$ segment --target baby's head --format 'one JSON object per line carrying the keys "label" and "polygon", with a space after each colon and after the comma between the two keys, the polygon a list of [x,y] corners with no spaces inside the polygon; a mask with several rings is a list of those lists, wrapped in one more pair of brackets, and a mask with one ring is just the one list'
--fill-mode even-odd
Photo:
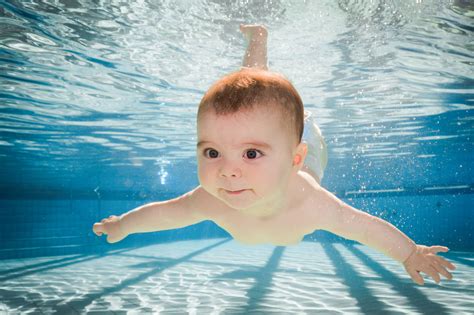
{"label": "baby's head", "polygon": [[303,132],[304,124],[304,108],[301,98],[299,94],[291,83],[279,73],[261,70],[247,69],[226,75],[211,86],[202,99],[200,103],[197,117],[198,121],[203,114],[210,111],[219,116],[231,115],[241,112],[248,112],[256,108],[260,108],[278,112],[280,115],[282,126],[287,128],[288,132],[295,137],[296,143],[300,143]]}
{"label": "baby's head", "polygon": [[197,117],[198,135],[198,144],[197,151],[199,180],[204,189],[234,209],[249,210],[275,206],[285,192],[292,177],[301,169],[306,153],[306,145],[301,141],[304,125],[304,110],[301,98],[292,84],[281,75],[267,71],[249,69],[229,74],[215,83],[206,93],[200,103]]}

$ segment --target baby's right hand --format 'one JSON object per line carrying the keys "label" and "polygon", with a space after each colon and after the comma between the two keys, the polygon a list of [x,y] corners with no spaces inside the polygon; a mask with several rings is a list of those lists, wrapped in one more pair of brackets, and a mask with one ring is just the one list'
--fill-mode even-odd
{"label": "baby's right hand", "polygon": [[93,226],[93,231],[97,236],[101,236],[103,234],[107,235],[107,242],[114,243],[119,241],[125,238],[127,234],[123,232],[120,223],[120,218],[113,215],[108,218],[104,219],[99,223],[95,223]]}

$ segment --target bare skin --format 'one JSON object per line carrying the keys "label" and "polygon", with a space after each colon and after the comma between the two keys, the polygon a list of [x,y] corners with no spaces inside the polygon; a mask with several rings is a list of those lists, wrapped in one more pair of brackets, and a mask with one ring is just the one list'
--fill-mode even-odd
{"label": "bare skin", "polygon": [[244,56],[242,67],[247,68],[253,68],[265,70],[268,70],[267,63],[267,39],[268,33],[265,27],[258,25],[240,25],[240,29],[248,41],[248,46]]}
{"label": "bare skin", "polygon": [[[267,243],[282,246],[297,244],[306,235],[318,230],[325,230],[369,246],[402,263],[414,282],[422,285],[424,281],[419,272],[427,274],[438,283],[441,275],[448,279],[453,278],[448,269],[454,270],[455,266],[436,254],[449,251],[445,246],[419,246],[390,223],[348,205],[319,185],[319,179],[310,175],[304,163],[308,148],[305,143],[298,143],[281,125],[281,113],[270,108],[257,107],[248,111],[225,116],[217,115],[211,111],[204,114],[198,122],[198,144],[197,149],[198,171],[200,185],[193,190],[175,199],[145,205],[119,216],[112,216],[93,225],[93,231],[98,235],[107,235],[107,241],[111,243],[118,242],[130,234],[181,228],[207,220],[211,220],[228,232],[237,241],[248,244]],[[241,26],[241,30],[249,38],[250,43],[243,63],[244,67],[256,67],[261,70],[266,70],[266,30],[261,26]],[[253,40],[256,35],[259,40]]]}

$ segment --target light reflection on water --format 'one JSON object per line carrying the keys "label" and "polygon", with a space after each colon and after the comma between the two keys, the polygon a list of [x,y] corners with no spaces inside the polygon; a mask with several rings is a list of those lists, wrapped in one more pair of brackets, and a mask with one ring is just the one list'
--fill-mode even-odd
{"label": "light reflection on water", "polygon": [[[404,164],[425,170],[425,163],[441,164],[455,174],[460,164],[464,164],[464,172],[454,175],[427,174],[440,184],[470,183],[473,127],[472,117],[473,89],[472,3],[462,1],[327,1],[306,3],[267,1],[261,6],[240,2],[208,1],[190,3],[148,1],[125,3],[114,1],[93,5],[84,1],[49,4],[26,1],[2,1],[0,36],[1,95],[0,100],[0,157],[3,187],[17,182],[18,176],[11,176],[12,170],[35,183],[35,176],[52,177],[41,180],[54,183],[55,171],[79,174],[87,180],[88,174],[123,166],[122,172],[140,172],[164,184],[173,178],[171,168],[182,162],[192,170],[195,144],[195,116],[198,102],[208,87],[219,77],[239,68],[246,44],[237,27],[241,23],[264,23],[270,31],[269,46],[270,67],[290,78],[300,92],[308,109],[314,111],[329,145],[330,157],[327,185],[349,185],[347,177],[351,172],[355,182],[364,168],[371,179],[361,185],[384,183],[376,179],[381,172],[397,174]],[[416,178],[407,173],[404,181],[412,183]]]}

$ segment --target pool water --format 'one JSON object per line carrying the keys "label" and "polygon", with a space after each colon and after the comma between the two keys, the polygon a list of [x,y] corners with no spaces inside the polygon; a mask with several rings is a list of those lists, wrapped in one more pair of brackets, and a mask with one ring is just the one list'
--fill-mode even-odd
{"label": "pool water", "polygon": [[[247,1],[221,2],[209,0],[188,2],[156,1],[20,1],[0,0],[0,313],[207,313],[223,314],[280,313],[420,313],[449,314],[472,313],[474,243],[473,230],[474,83],[473,6],[470,1],[455,0],[421,1]],[[228,234],[210,221],[178,230],[131,236],[113,246],[92,234],[91,225],[107,215],[123,213],[147,202],[170,199],[186,192],[198,185],[195,156],[197,103],[210,85],[220,77],[240,67],[246,44],[238,26],[242,23],[262,23],[269,29],[268,55],[270,68],[287,76],[300,93],[307,109],[313,112],[329,146],[329,162],[322,185],[353,206],[391,222],[419,244],[448,246],[452,251],[443,255],[458,265],[453,280],[436,285],[429,279],[423,287],[413,284],[401,265],[368,248],[318,230],[295,247],[244,246],[230,239]]]}

